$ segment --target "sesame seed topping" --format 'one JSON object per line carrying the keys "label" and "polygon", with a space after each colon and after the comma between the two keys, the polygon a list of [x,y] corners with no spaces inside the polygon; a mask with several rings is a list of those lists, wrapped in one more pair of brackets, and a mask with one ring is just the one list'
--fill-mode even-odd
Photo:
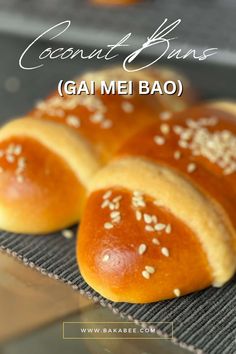
{"label": "sesame seed topping", "polygon": [[102,210],[103,209],[107,207],[107,205],[108,207],[110,203],[108,199],[105,199],[101,205]]}
{"label": "sesame seed topping", "polygon": [[161,252],[164,256],[169,257],[169,251],[166,247],[162,247],[161,250]]}
{"label": "sesame seed topping", "polygon": [[152,223],[152,216],[148,214],[145,213],[144,215],[144,219],[145,223],[150,224]]}
{"label": "sesame seed topping", "polygon": [[113,228],[114,227],[112,223],[108,222],[107,221],[104,225],[104,228],[108,230]]}
{"label": "sesame seed topping", "polygon": [[162,223],[159,223],[155,225],[154,228],[156,231],[161,231],[165,229],[166,227],[166,225]]}
{"label": "sesame seed topping", "polygon": [[158,245],[160,244],[159,240],[157,238],[153,238],[152,241],[153,244]]}
{"label": "sesame seed topping", "polygon": [[101,124],[101,128],[106,129],[107,129],[111,128],[113,124],[111,120],[105,119],[107,120],[102,121]]}
{"label": "sesame seed topping", "polygon": [[112,211],[110,214],[111,219],[116,219],[114,218],[120,217],[120,211]]}
{"label": "sesame seed topping", "polygon": [[147,248],[148,247],[144,244],[140,244],[139,249],[138,247],[138,252],[141,256],[142,255],[146,252]]}
{"label": "sesame seed topping", "polygon": [[170,234],[172,230],[172,228],[170,224],[168,224],[165,229],[165,232],[168,234]]}
{"label": "sesame seed topping", "polygon": [[70,239],[74,237],[74,234],[72,230],[66,229],[61,231],[63,232],[62,233],[63,237],[67,238],[65,239]]}
{"label": "sesame seed topping", "polygon": [[153,274],[155,272],[155,268],[152,266],[145,266],[145,269],[148,273]]}
{"label": "sesame seed topping", "polygon": [[155,225],[158,221],[158,219],[156,215],[152,215],[152,221]]}
{"label": "sesame seed topping", "polygon": [[134,192],[133,190],[133,194],[135,197],[139,197],[143,195],[143,192],[139,191],[140,190],[135,190]]}
{"label": "sesame seed topping", "polygon": [[114,203],[116,203],[120,201],[121,199],[122,201],[122,196],[117,196],[113,198],[112,201]]}
{"label": "sesame seed topping", "polygon": [[145,225],[145,230],[149,232],[153,232],[154,230],[153,226],[149,225]]}
{"label": "sesame seed topping", "polygon": [[112,222],[117,223],[119,223],[121,221],[121,217],[119,216],[115,217],[117,218],[112,219]]}
{"label": "sesame seed topping", "polygon": [[90,116],[90,121],[94,123],[101,123],[104,119],[104,114],[100,112],[96,112]]}
{"label": "sesame seed topping", "polygon": [[189,163],[187,167],[187,172],[189,173],[193,173],[196,169],[197,167],[195,163]]}
{"label": "sesame seed topping", "polygon": [[124,101],[126,102],[122,102],[121,106],[123,111],[126,113],[130,113],[134,111],[134,107],[133,104],[129,103],[131,102]]}
{"label": "sesame seed topping", "polygon": [[158,145],[164,145],[165,143],[165,139],[161,136],[155,136],[154,138],[154,142]]}
{"label": "sesame seed topping", "polygon": [[111,210],[115,210],[116,209],[116,205],[114,203],[110,202],[109,203],[109,209]]}
{"label": "sesame seed topping", "polygon": [[169,133],[170,131],[170,126],[167,124],[163,123],[162,125],[161,123],[160,129],[161,133],[165,135]]}
{"label": "sesame seed topping", "polygon": [[[218,123],[218,119],[215,117],[209,117],[207,118],[202,118],[196,121],[189,119],[186,122],[187,127],[174,126],[174,131],[179,137],[178,145],[185,149],[190,149],[193,156],[200,156],[204,157],[222,169],[223,174],[230,174],[236,172],[236,137],[230,130],[210,131],[207,127],[213,127]],[[196,169],[193,167],[189,167],[190,169],[189,173],[193,172]]]}
{"label": "sesame seed topping", "polygon": [[66,123],[71,126],[77,128],[81,127],[80,126],[80,122],[79,118],[73,115],[68,115],[66,118]]}
{"label": "sesame seed topping", "polygon": [[6,157],[7,162],[9,163],[13,163],[15,161],[15,157],[13,155],[7,154]]}
{"label": "sesame seed topping", "polygon": [[167,111],[162,111],[164,112],[161,112],[159,116],[160,116],[160,119],[165,121],[170,119],[172,115],[172,113]]}
{"label": "sesame seed topping", "polygon": [[176,125],[173,127],[173,131],[177,134],[179,135],[183,132],[184,128],[180,126]]}
{"label": "sesame seed topping", "polygon": [[181,294],[180,289],[177,288],[173,290],[173,292],[176,297],[180,297]]}
{"label": "sesame seed topping", "polygon": [[24,176],[20,175],[18,175],[17,174],[16,179],[18,183],[23,183],[24,179]]}
{"label": "sesame seed topping", "polygon": [[5,152],[2,150],[0,150],[0,158],[4,156]]}
{"label": "sesame seed topping", "polygon": [[14,153],[16,155],[20,155],[22,152],[22,146],[18,144],[18,145],[15,146]]}
{"label": "sesame seed topping", "polygon": [[183,140],[179,140],[178,143],[178,144],[180,147],[185,149],[189,147],[189,143]]}
{"label": "sesame seed topping", "polygon": [[110,257],[108,254],[105,254],[102,259],[103,262],[105,262],[109,261]]}
{"label": "sesame seed topping", "polygon": [[0,167],[0,173],[3,173],[4,171],[3,167]]}
{"label": "sesame seed topping", "polygon": [[26,158],[24,157],[19,157],[19,158],[17,163],[19,167],[24,168],[26,165]]}
{"label": "sesame seed topping", "polygon": [[150,277],[150,273],[145,270],[143,271],[142,272],[142,276],[147,279],[151,278]]}
{"label": "sesame seed topping", "polygon": [[181,157],[181,152],[177,150],[177,151],[174,152],[174,159],[179,160]]}
{"label": "sesame seed topping", "polygon": [[107,199],[111,197],[112,193],[112,192],[113,191],[109,190],[106,192],[105,193],[103,196],[103,199]]}
{"label": "sesame seed topping", "polygon": [[135,213],[136,215],[136,220],[139,221],[142,219],[142,213],[138,210],[137,209]]}

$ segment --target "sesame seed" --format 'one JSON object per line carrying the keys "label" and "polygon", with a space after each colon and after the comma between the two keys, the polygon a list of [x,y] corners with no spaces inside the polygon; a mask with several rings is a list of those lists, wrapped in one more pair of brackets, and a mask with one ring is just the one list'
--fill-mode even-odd
{"label": "sesame seed", "polygon": [[180,297],[181,294],[180,289],[177,288],[173,290],[173,292],[176,297]]}
{"label": "sesame seed", "polygon": [[110,258],[111,257],[107,254],[105,254],[102,259],[103,262],[107,262]]}
{"label": "sesame seed", "polygon": [[66,118],[66,123],[71,126],[76,128],[80,127],[80,122],[79,118],[73,115],[68,115]]}
{"label": "sesame seed", "polygon": [[26,158],[24,157],[20,157],[17,162],[19,168],[25,168],[26,164]]}
{"label": "sesame seed", "polygon": [[140,244],[139,248],[138,249],[138,253],[141,255],[145,253],[147,249],[147,246],[144,244]]}
{"label": "sesame seed", "polygon": [[166,135],[167,134],[170,132],[170,128],[168,124],[161,124],[160,129],[161,133]]}
{"label": "sesame seed", "polygon": [[162,247],[161,250],[161,252],[164,256],[169,257],[169,251],[166,247]]}
{"label": "sesame seed", "polygon": [[110,214],[111,219],[114,219],[120,216],[120,212],[118,211],[112,211]]}
{"label": "sesame seed", "polygon": [[197,167],[195,163],[189,163],[187,167],[187,172],[189,173],[193,173],[196,169]]}
{"label": "sesame seed", "polygon": [[0,167],[0,173],[3,173],[4,170],[3,167]]}
{"label": "sesame seed", "polygon": [[94,123],[99,123],[103,121],[104,119],[104,115],[100,112],[95,112],[94,114],[90,116],[90,121]]}
{"label": "sesame seed", "polygon": [[145,269],[148,273],[153,274],[155,272],[155,268],[152,266],[145,266]]}
{"label": "sesame seed", "polygon": [[160,119],[165,121],[170,119],[172,114],[173,113],[166,111],[162,111],[164,112],[161,112],[159,116],[160,116]]}
{"label": "sesame seed", "polygon": [[156,215],[152,215],[152,221],[155,225],[158,221],[158,219]]}
{"label": "sesame seed", "polygon": [[14,153],[16,155],[20,155],[22,151],[22,146],[18,144],[18,145],[15,146]]}
{"label": "sesame seed", "polygon": [[13,163],[15,161],[15,157],[13,155],[7,154],[6,157],[7,162],[9,163]]}
{"label": "sesame seed", "polygon": [[144,219],[145,223],[149,224],[152,223],[152,216],[148,214],[145,213],[144,215]]}
{"label": "sesame seed", "polygon": [[121,207],[120,206],[119,202],[115,203],[109,203],[112,204],[112,210],[117,210]]}
{"label": "sesame seed", "polygon": [[113,201],[111,202],[115,203],[120,201],[121,199],[122,201],[122,196],[117,196],[111,200]]}
{"label": "sesame seed", "polygon": [[172,230],[172,228],[170,224],[168,224],[165,229],[165,232],[168,234],[170,234]]}
{"label": "sesame seed", "polygon": [[103,199],[107,199],[110,198],[111,194],[112,196],[112,191],[111,190],[107,191],[103,196]]}
{"label": "sesame seed", "polygon": [[115,210],[116,209],[116,205],[113,203],[109,202],[109,206],[108,204],[110,210]]}
{"label": "sesame seed", "polygon": [[108,120],[105,120],[101,122],[101,126],[103,129],[107,129],[111,128],[113,124],[112,121],[107,119]]}
{"label": "sesame seed", "polygon": [[187,142],[183,140],[179,140],[178,143],[179,146],[183,148],[188,148],[189,146],[188,142]]}
{"label": "sesame seed", "polygon": [[18,183],[23,183],[24,179],[24,176],[20,175],[18,175],[17,174],[16,179]]}
{"label": "sesame seed", "polygon": [[158,145],[164,145],[165,141],[165,139],[161,136],[155,136],[154,138],[154,142]]}
{"label": "sesame seed", "polygon": [[66,239],[70,239],[74,237],[74,234],[72,230],[66,229],[64,230],[62,230],[62,234]]}
{"label": "sesame seed", "polygon": [[121,217],[119,216],[115,217],[117,218],[112,219],[112,222],[117,223],[119,223],[121,221]]}
{"label": "sesame seed", "polygon": [[14,153],[15,145],[14,144],[10,144],[7,149],[6,152],[7,154],[12,155]]}
{"label": "sesame seed", "polygon": [[174,152],[174,159],[179,160],[181,157],[181,152],[177,150],[177,151]]}
{"label": "sesame seed", "polygon": [[138,210],[137,209],[135,215],[136,213],[136,220],[139,221],[142,219],[142,213]]}
{"label": "sesame seed", "polygon": [[5,152],[2,150],[0,150],[0,158],[4,156]]}
{"label": "sesame seed", "polygon": [[130,113],[133,112],[134,108],[133,104],[130,104],[132,103],[125,101],[127,102],[122,102],[121,106],[123,111],[126,113]]}
{"label": "sesame seed", "polygon": [[108,199],[105,199],[101,205],[102,210],[103,209],[107,207],[107,205],[108,207],[110,203]]}
{"label": "sesame seed", "polygon": [[152,241],[153,244],[158,245],[160,244],[159,240],[157,238],[153,238]]}
{"label": "sesame seed", "polygon": [[150,277],[150,273],[145,270],[143,271],[142,272],[142,276],[147,279],[151,278]]}
{"label": "sesame seed", "polygon": [[155,225],[154,228],[156,231],[161,231],[165,229],[166,227],[166,225],[162,223],[159,223]]}
{"label": "sesame seed", "polygon": [[141,199],[139,200],[134,200],[133,198],[133,205],[136,207],[145,207],[146,205],[145,201]]}
{"label": "sesame seed", "polygon": [[154,228],[150,225],[145,225],[145,230],[149,232],[153,232],[154,230]]}
{"label": "sesame seed", "polygon": [[179,135],[183,132],[184,128],[180,126],[176,125],[173,127],[173,131],[177,134]]}
{"label": "sesame seed", "polygon": [[113,228],[114,227],[112,223],[108,222],[107,221],[104,225],[104,228],[108,230]]}

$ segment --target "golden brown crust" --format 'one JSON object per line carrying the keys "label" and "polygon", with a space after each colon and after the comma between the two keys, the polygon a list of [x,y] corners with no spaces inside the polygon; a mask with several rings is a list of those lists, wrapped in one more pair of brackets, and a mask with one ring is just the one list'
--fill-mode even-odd
{"label": "golden brown crust", "polygon": [[122,187],[131,191],[139,190],[157,200],[163,205],[170,210],[173,215],[178,218],[192,230],[193,230],[200,241],[208,257],[212,272],[214,285],[221,285],[227,281],[234,273],[236,264],[235,259],[236,252],[234,245],[235,231],[223,208],[213,202],[197,188],[187,180],[170,169],[141,158],[129,157],[117,160],[111,163],[97,173],[90,186],[90,191],[119,187]]}
{"label": "golden brown crust", "polygon": [[[5,165],[1,177],[3,186],[0,193],[0,207],[2,211],[0,219],[0,226],[11,231],[33,233],[49,232],[71,224],[79,219],[82,211],[84,196],[89,182],[96,171],[109,160],[112,156],[129,137],[158,119],[158,114],[165,109],[176,110],[176,101],[170,99],[168,103],[151,96],[139,96],[137,90],[137,80],[142,79],[151,81],[162,76],[154,71],[128,74],[122,69],[113,69],[84,75],[80,80],[107,80],[111,79],[135,80],[135,95],[126,97],[103,95],[96,91],[95,95],[68,96],[63,99],[56,94],[51,95],[47,100],[40,102],[30,115],[9,123],[0,130],[0,145],[7,141],[10,145],[16,145],[15,141],[22,140],[25,144],[20,147],[27,150],[29,160],[33,162],[33,156],[27,148],[31,145],[35,155],[35,161],[41,160],[41,167],[31,163],[32,170],[30,174],[24,177],[20,174],[16,177],[20,183],[16,183],[15,172]],[[47,178],[38,171],[42,167],[44,171],[52,169],[53,173]],[[188,97],[181,100],[184,106],[191,101]],[[15,158],[14,153],[9,155],[9,161]],[[66,210],[59,205],[69,205]],[[29,210],[34,210],[28,217]],[[34,145],[38,147],[38,151],[34,149]],[[60,183],[64,185],[60,189]],[[26,218],[28,222],[23,222]]]}
{"label": "golden brown crust", "polygon": [[165,78],[177,75],[175,72],[168,72],[160,70],[146,70],[140,72],[128,73],[119,68],[110,68],[112,69],[98,71],[93,73],[88,73],[83,76],[77,81],[84,80],[89,83],[92,80],[99,84],[103,79],[109,82],[112,80],[132,80],[134,84],[134,94],[125,96],[119,95],[102,95],[98,89],[94,95],[78,95],[66,96],[62,98],[56,93],[51,96],[46,100],[38,104],[36,108],[29,114],[36,118],[46,120],[51,120],[64,125],[68,125],[77,131],[93,145],[103,162],[107,162],[124,142],[134,134],[157,120],[159,114],[168,111],[178,111],[184,109],[195,100],[191,95],[182,98],[171,96],[164,98],[160,95],[138,95],[138,80],[145,80],[151,82],[158,79],[163,81],[162,76],[165,72]]}
{"label": "golden brown crust", "polygon": [[[76,222],[81,214],[85,191],[74,172],[65,160],[50,150],[40,142],[32,138],[21,136],[16,137],[12,137],[0,142],[0,149],[1,153],[0,164],[1,168],[0,179],[0,221],[1,227],[8,231],[24,233],[46,233],[63,228]],[[19,155],[16,151],[20,151]]]}
{"label": "golden brown crust", "polygon": [[[172,297],[170,293],[172,288],[177,286],[173,293],[177,296],[201,289],[210,285],[221,286],[233,276],[236,268],[236,226],[235,222],[236,180],[236,133],[235,104],[222,102],[215,104],[210,103],[193,108],[181,114],[169,115],[164,116],[161,124],[156,124],[143,130],[125,144],[111,163],[97,173],[90,186],[89,210],[85,208],[85,215],[80,232],[77,251],[78,259],[84,276],[91,285],[105,296],[116,301],[148,302]],[[141,210],[142,220],[146,221],[150,233],[154,232],[149,223],[153,212],[158,218],[164,208],[173,230],[177,227],[177,237],[181,243],[175,243],[175,238],[171,238],[169,245],[164,252],[164,262],[160,261],[158,252],[152,259],[152,249],[149,244],[142,247],[149,268],[145,270],[142,257],[131,257],[130,252],[134,243],[133,234],[137,243],[143,243],[144,234],[136,227],[141,221],[131,216],[127,204],[121,211],[121,222],[117,225],[109,221],[108,228],[104,224],[106,212],[101,203],[102,193],[109,191],[116,194],[117,191],[135,195],[139,190],[145,197],[157,200],[156,210]],[[83,250],[88,242],[95,242],[95,251],[89,255],[88,261],[83,254]],[[134,273],[140,275],[140,270],[144,268],[144,278],[152,283],[140,281],[135,274],[133,283],[131,278],[130,261],[133,266]],[[118,253],[122,267],[111,261],[116,255],[116,242],[119,247]],[[95,279],[93,272],[97,267],[104,286]],[[178,276],[178,267],[182,268],[185,263],[187,269],[182,278]],[[109,251],[105,266],[98,260]],[[97,238],[92,241],[95,232],[93,225],[100,230]],[[179,254],[172,265],[170,254]],[[193,275],[192,271],[200,272],[203,278]],[[186,255],[181,259],[180,252],[182,246]],[[191,264],[191,256],[195,258],[196,268]],[[174,282],[177,271],[179,286]],[[159,264],[163,271],[160,277],[158,271]],[[111,247],[102,247],[111,241]],[[146,207],[141,200],[141,209]],[[161,239],[168,242],[169,236]],[[130,251],[123,252],[122,247]],[[157,278],[158,284],[153,283]],[[167,275],[170,270],[171,276]]]}
{"label": "golden brown crust", "polygon": [[61,157],[68,163],[75,174],[85,187],[87,186],[89,180],[101,165],[99,158],[94,148],[90,143],[77,133],[77,135],[70,127],[65,127],[54,122],[37,120],[33,119],[29,116],[14,120],[6,124],[0,131],[0,142],[13,137],[27,137],[36,140],[53,152]]}
{"label": "golden brown crust", "polygon": [[[91,286],[103,296],[114,301],[122,301],[136,303],[145,303],[175,297],[179,294],[183,295],[192,291],[199,290],[211,284],[212,277],[206,256],[199,241],[191,230],[169,212],[166,208],[153,205],[153,199],[143,194],[146,206],[142,208],[135,208],[132,204],[133,195],[131,191],[118,187],[112,188],[99,190],[91,194],[80,228],[80,232],[77,245],[77,255],[82,275]],[[111,219],[112,210],[108,207],[101,208],[104,202],[103,197],[107,191],[113,191],[109,199],[111,201],[118,197],[122,198],[119,203],[120,221],[113,222],[114,227],[110,230],[104,227]],[[146,226],[153,227],[154,223],[145,223],[144,217],[148,221],[150,216],[158,217],[158,225],[171,225],[171,228],[158,231],[145,231]],[[142,214],[142,219],[137,222],[136,215],[137,210]],[[188,275],[191,268],[191,277]]]}
{"label": "golden brown crust", "polygon": [[235,116],[232,114],[234,105],[226,102],[218,102],[217,105],[212,103],[194,107],[159,124],[156,124],[145,129],[127,142],[120,150],[117,156],[138,156],[151,159],[153,161],[172,168],[193,183],[225,210],[235,228],[236,228],[235,213],[236,183],[236,160],[235,156],[236,128]]}

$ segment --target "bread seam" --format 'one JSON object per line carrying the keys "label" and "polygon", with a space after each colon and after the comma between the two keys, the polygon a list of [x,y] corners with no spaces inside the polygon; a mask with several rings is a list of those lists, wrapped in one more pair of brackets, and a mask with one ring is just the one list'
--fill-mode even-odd
{"label": "bread seam", "polygon": [[89,180],[97,170],[101,167],[101,163],[97,154],[92,145],[76,132],[75,132],[69,127],[54,122],[34,119],[35,118],[25,117],[23,118],[15,119],[0,129],[0,142],[15,137],[26,137],[31,138],[40,143],[51,151],[59,156],[67,162],[80,181],[85,186],[87,186]]}

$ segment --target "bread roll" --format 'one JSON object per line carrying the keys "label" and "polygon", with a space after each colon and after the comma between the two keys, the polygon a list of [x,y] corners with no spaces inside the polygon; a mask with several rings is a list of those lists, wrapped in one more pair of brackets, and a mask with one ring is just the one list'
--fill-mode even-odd
{"label": "bread roll", "polygon": [[0,227],[8,231],[24,233],[48,233],[71,225],[81,218],[87,187],[89,182],[96,171],[108,161],[126,139],[146,126],[158,120],[159,113],[184,107],[191,101],[191,96],[181,99],[181,107],[176,104],[176,99],[165,99],[152,96],[139,96],[137,92],[138,79],[154,80],[160,74],[150,71],[135,74],[127,74],[121,69],[114,69],[87,74],[79,79],[84,80],[134,80],[135,90],[134,95],[126,97],[106,95],[102,96],[98,90],[94,96],[81,95],[61,97],[56,93],[52,94],[49,98],[41,102],[26,116],[9,123],[0,130]]}
{"label": "bread roll", "polygon": [[194,107],[182,113],[165,116],[162,122],[144,129],[129,140],[120,150],[109,164],[98,172],[90,185],[90,193],[80,227],[77,248],[77,257],[81,273],[90,286],[109,300],[136,303],[147,303],[176,297],[206,288],[211,285],[222,286],[234,275],[236,264],[236,104],[227,102],[213,102]]}

